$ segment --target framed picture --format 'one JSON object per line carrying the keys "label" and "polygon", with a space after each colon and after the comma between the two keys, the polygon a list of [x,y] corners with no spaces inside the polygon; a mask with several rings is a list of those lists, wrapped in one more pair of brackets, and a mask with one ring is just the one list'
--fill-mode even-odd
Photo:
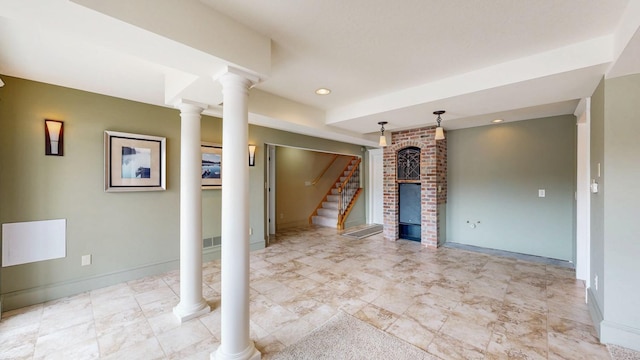
{"label": "framed picture", "polygon": [[161,191],[166,190],[166,138],[161,137],[110,131],[105,131],[104,135],[105,157],[105,178],[104,187],[106,192],[149,191]]}
{"label": "framed picture", "polygon": [[217,189],[221,188],[222,182],[221,174],[222,172],[222,146],[217,144],[203,142],[201,145],[202,167],[201,175],[202,177],[202,189]]}

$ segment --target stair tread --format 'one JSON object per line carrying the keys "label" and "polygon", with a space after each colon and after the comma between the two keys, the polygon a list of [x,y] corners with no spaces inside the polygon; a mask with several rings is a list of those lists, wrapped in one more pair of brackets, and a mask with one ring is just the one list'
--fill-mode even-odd
{"label": "stair tread", "polygon": [[338,209],[320,208],[318,210],[318,214],[321,216],[329,217],[337,219],[338,215]]}
{"label": "stair tread", "polygon": [[339,206],[341,194],[339,193],[339,189],[353,171],[358,171],[359,161],[358,157],[352,157],[352,158],[341,175],[330,190],[325,200],[321,203],[321,207],[316,210],[317,215],[312,216],[312,223],[318,225],[334,228],[337,228],[337,220],[339,216]]}
{"label": "stair tread", "polygon": [[323,202],[322,205],[323,208],[332,209],[338,209],[338,202],[337,202],[325,201],[327,202]]}
{"label": "stair tread", "polygon": [[337,220],[322,216],[313,216],[312,220],[313,224],[319,225],[327,227],[337,228]]}

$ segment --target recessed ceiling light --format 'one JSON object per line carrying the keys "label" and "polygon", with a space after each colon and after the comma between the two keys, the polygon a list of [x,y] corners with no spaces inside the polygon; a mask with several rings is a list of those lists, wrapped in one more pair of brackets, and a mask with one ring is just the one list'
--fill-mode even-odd
{"label": "recessed ceiling light", "polygon": [[327,88],[320,88],[316,90],[315,93],[319,95],[327,95],[331,93],[331,90]]}
{"label": "recessed ceiling light", "polygon": [[504,121],[503,119],[497,119],[490,121],[495,124],[500,123]]}

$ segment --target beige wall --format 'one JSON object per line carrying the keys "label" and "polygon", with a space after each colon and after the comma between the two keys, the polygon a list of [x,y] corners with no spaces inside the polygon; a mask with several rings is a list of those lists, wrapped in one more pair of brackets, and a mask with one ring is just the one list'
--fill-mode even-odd
{"label": "beige wall", "polygon": [[[284,147],[276,147],[276,190],[276,217],[277,230],[308,224],[308,218],[326,194],[328,190],[332,188],[345,167],[351,160],[352,156],[338,156],[334,162],[334,155],[329,153],[316,152],[296,148]],[[327,171],[318,181],[315,185],[310,184],[328,167]]]}
{"label": "beige wall", "polygon": [[[0,88],[0,223],[67,218],[67,257],[60,259],[0,268],[0,292],[4,300],[4,310],[26,305],[177,268],[179,256],[179,177],[180,119],[178,110],[150,105],[4,76],[5,87]],[[167,138],[167,190],[158,192],[107,193],[103,192],[103,134],[106,130],[161,136]],[[257,126],[249,126],[249,143],[258,144],[256,166],[250,169],[250,224],[254,231],[250,237],[251,249],[262,248],[265,242],[265,162],[264,143],[273,143],[291,146],[304,146],[320,150],[360,155],[360,146],[289,133]],[[220,236],[220,190],[205,190],[203,194],[203,237]],[[65,121],[64,157],[44,156],[44,118]],[[202,117],[202,141],[221,143],[221,120],[213,117]],[[93,254],[93,265],[81,267],[81,255]],[[219,248],[205,251],[205,259],[218,256]]]}

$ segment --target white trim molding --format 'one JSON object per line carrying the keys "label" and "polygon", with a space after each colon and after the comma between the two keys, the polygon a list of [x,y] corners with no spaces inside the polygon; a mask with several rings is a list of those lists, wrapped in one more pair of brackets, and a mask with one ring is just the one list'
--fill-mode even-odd
{"label": "white trim molding", "polygon": [[638,351],[640,351],[640,329],[621,324],[604,319],[604,317],[596,301],[591,288],[587,288],[588,308],[595,328],[598,334],[601,343],[606,344],[613,344]]}
{"label": "white trim molding", "polygon": [[605,320],[600,323],[600,342],[606,344],[613,344],[634,350],[640,351],[640,329],[631,327],[611,321]]}

